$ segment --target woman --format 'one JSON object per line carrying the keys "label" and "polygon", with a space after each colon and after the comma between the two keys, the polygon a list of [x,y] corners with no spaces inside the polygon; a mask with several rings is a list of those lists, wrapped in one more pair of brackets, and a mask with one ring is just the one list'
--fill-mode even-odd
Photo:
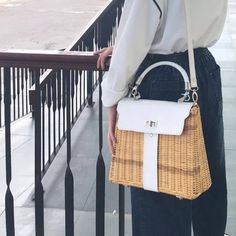
{"label": "woman", "polygon": [[[219,66],[207,48],[215,44],[221,35],[226,16],[227,0],[189,0],[191,7],[191,19],[193,35],[195,60],[199,90],[199,104],[201,108],[204,135],[212,181],[212,188],[193,201],[179,199],[165,194],[153,192],[131,187],[132,218],[133,236],[191,236],[191,226],[195,236],[223,236],[225,231],[227,211],[227,190],[226,185],[223,128],[221,83]],[[119,100],[127,95],[129,83],[133,82],[148,66],[159,61],[171,61],[180,65],[189,73],[187,46],[186,22],[184,4],[184,0],[126,0],[123,11],[116,41],[114,48],[106,48],[99,51],[98,67],[104,68],[107,56],[112,54],[109,71],[105,75],[102,84],[102,101],[108,112],[108,144],[112,154],[115,140],[114,134],[116,115],[116,106]],[[163,66],[153,70],[144,80],[139,87],[141,98],[177,101],[183,89],[182,78],[172,67]]]}

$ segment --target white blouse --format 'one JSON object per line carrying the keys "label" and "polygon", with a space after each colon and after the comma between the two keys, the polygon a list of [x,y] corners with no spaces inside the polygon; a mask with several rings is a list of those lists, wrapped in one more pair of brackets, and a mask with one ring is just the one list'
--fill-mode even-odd
{"label": "white blouse", "polygon": [[[184,2],[183,0],[125,0],[123,11],[113,51],[109,71],[104,74],[102,85],[102,102],[105,107],[109,107],[117,104],[119,100],[127,95],[128,91],[128,84],[133,82],[135,73],[143,60],[148,53],[159,54],[170,54],[176,52],[187,51],[187,39],[186,24]],[[227,0],[189,0],[191,7],[191,18],[194,48],[203,47],[209,47],[215,44],[221,35],[225,21],[227,10]]]}

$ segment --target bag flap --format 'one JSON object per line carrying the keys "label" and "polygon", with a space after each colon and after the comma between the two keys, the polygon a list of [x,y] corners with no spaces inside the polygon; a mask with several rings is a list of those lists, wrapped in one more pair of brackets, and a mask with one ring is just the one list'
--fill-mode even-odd
{"label": "bag flap", "polygon": [[177,135],[181,135],[183,131],[185,120],[189,115],[193,102],[183,102],[182,103],[166,101],[152,100],[143,99],[135,100],[132,98],[127,97],[119,101],[117,108],[118,116],[118,124],[117,122],[118,129],[139,132],[156,134]]}

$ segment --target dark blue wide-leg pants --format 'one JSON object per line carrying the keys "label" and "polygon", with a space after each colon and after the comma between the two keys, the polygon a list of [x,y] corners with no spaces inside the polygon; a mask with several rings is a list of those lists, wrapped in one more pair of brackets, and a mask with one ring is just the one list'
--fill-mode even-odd
{"label": "dark blue wide-leg pants", "polygon": [[[201,110],[201,115],[206,148],[212,181],[212,185],[210,189],[195,200],[180,200],[176,197],[161,193],[157,193],[136,188],[131,187],[132,218],[133,236],[191,236],[191,225],[193,226],[194,236],[223,236],[225,231],[227,212],[227,193],[225,167],[224,132],[222,112],[222,98],[220,69],[211,53],[205,48],[199,48],[194,50],[195,55],[197,76],[199,91],[199,103]],[[179,72],[174,68],[167,66],[162,66],[151,71],[144,79],[139,88],[142,98],[147,99],[151,99],[177,101],[184,91],[184,85],[183,80]],[[148,54],[141,65],[136,76],[138,76],[145,68],[154,63],[160,61],[171,61],[180,65],[189,73],[187,52],[182,52],[169,55]]]}

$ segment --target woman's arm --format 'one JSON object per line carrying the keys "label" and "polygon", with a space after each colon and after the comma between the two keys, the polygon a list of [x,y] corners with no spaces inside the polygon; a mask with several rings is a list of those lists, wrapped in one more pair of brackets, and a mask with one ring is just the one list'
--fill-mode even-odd
{"label": "woman's arm", "polygon": [[120,99],[127,95],[128,89],[128,85],[132,80],[135,73],[141,63],[149,51],[160,22],[161,11],[156,6],[153,0],[126,0],[125,3],[118,32],[117,39],[114,47],[109,70],[104,76],[102,84],[102,99],[104,107],[110,107],[118,103]]}
{"label": "woman's arm", "polygon": [[111,56],[113,51],[113,47],[106,47],[108,48],[103,48],[93,53],[96,55],[99,55],[99,57],[97,61],[97,66],[98,70],[100,67],[103,71],[104,70],[107,64],[109,56]]}
{"label": "woman's arm", "polygon": [[160,17],[162,13],[160,8],[156,8],[155,4],[153,0],[126,0],[125,3],[121,19],[117,37],[114,49],[112,48],[105,48],[95,53],[100,55],[97,64],[98,68],[104,68],[108,56],[112,54],[109,71],[104,76],[102,84],[102,95],[103,105],[107,107],[108,115],[108,128],[107,139],[110,152],[112,154],[114,150],[115,136],[115,125],[117,113],[116,106],[118,101],[128,93],[128,83],[130,83],[133,76],[148,52],[150,48],[158,27],[160,21]]}

